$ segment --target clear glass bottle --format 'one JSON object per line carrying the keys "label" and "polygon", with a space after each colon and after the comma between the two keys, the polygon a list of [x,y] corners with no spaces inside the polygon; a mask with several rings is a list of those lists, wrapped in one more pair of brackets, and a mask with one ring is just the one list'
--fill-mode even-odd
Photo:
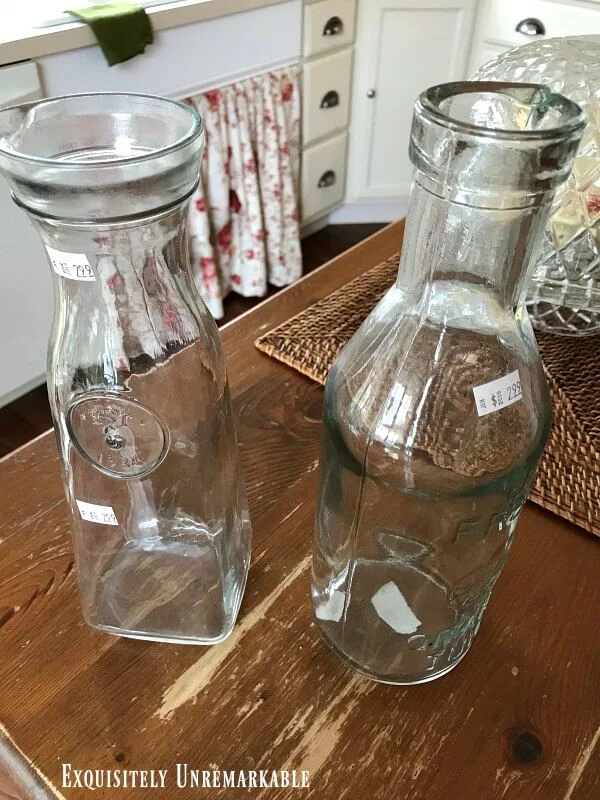
{"label": "clear glass bottle", "polygon": [[189,265],[186,230],[188,200],[197,183],[203,132],[199,117],[191,107],[170,100],[138,95],[96,94],[51,99],[0,111],[0,168],[11,185],[15,201],[28,212],[46,247],[54,278],[55,314],[49,349],[48,387],[71,518],[83,614],[88,623],[102,630],[130,637],[209,645],[225,638],[231,631],[239,609],[249,566],[251,530],[233,423],[224,359],[216,325],[196,292]]}
{"label": "clear glass bottle", "polygon": [[533,85],[465,83],[436,86],[423,93],[416,104],[409,151],[415,171],[398,279],[339,356],[326,382],[321,480],[314,544],[312,594],[316,621],[328,646],[348,665],[378,681],[401,684],[420,683],[443,675],[458,663],[469,647],[505,559],[550,428],[551,404],[534,336],[523,301],[530,255],[543,228],[555,187],[568,176],[584,123],[579,106],[545,89]]}

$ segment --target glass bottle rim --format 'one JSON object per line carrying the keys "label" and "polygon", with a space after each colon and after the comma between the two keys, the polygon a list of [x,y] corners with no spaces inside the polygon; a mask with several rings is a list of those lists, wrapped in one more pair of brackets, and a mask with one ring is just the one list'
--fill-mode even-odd
{"label": "glass bottle rim", "polygon": [[[497,139],[517,139],[533,142],[542,140],[567,137],[585,126],[586,120],[583,110],[575,102],[556,92],[552,92],[545,86],[533,83],[482,81],[461,81],[441,84],[428,88],[419,95],[417,107],[419,113],[444,127],[476,136]],[[535,89],[560,112],[565,121],[556,127],[533,129],[490,128],[450,116],[447,112],[441,110],[440,103],[458,95],[502,93],[510,95],[510,90],[522,90]]]}
{"label": "glass bottle rim", "polygon": [[42,166],[42,165],[55,167],[59,164],[69,169],[112,168],[132,165],[159,158],[181,149],[200,137],[205,130],[199,114],[191,105],[176,99],[144,93],[130,92],[84,92],[67,95],[60,95],[6,107],[0,110],[0,115],[18,109],[39,107],[84,98],[134,98],[150,101],[158,101],[162,104],[169,104],[184,112],[189,117],[190,127],[183,135],[173,142],[158,147],[148,152],[95,160],[91,162],[83,158],[79,160],[75,158],[64,161],[56,158],[25,153],[3,145],[3,141],[0,136],[0,152],[9,158]]}

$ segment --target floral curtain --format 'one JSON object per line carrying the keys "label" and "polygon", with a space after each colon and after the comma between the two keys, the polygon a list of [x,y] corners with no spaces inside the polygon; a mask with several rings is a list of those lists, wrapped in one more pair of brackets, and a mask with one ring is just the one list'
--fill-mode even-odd
{"label": "floral curtain", "polygon": [[200,184],[191,204],[190,217],[191,255],[196,284],[209,309],[217,319],[223,316],[223,299],[231,289],[244,296],[264,296],[267,291],[267,283],[280,287],[296,281],[302,274],[298,213],[298,196],[300,149],[300,100],[298,67],[294,66],[201,94],[186,100],[200,112],[206,132],[206,144],[202,162]]}

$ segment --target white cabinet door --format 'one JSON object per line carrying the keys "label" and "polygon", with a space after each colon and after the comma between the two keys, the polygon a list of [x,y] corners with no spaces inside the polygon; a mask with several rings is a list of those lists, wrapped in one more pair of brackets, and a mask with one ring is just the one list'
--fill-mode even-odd
{"label": "white cabinet door", "polygon": [[357,41],[348,171],[348,200],[368,199],[393,200],[409,195],[412,169],[408,157],[408,145],[414,102],[421,91],[434,84],[466,78],[471,33],[476,0],[359,0]]}
{"label": "white cabinet door", "polygon": [[484,64],[501,53],[512,48],[546,38],[600,34],[600,4],[598,0],[563,2],[556,0],[480,0],[477,17],[477,24],[473,39],[472,54],[469,72],[470,77]]}
{"label": "white cabinet door", "polygon": [[[23,211],[13,203],[7,183],[0,177],[0,407],[44,381],[45,377],[47,345],[53,311],[53,292],[50,271],[40,239]],[[0,69],[0,107],[31,100],[41,96],[41,90],[35,64],[25,63]]]}
{"label": "white cabinet door", "polygon": [[28,390],[44,382],[46,369],[46,355],[54,303],[51,275],[41,241],[25,213],[13,203],[7,183],[0,177],[0,408]]}
{"label": "white cabinet door", "polygon": [[508,50],[513,49],[505,45],[486,42],[484,41],[473,47],[470,63],[468,77],[472,78],[474,75],[482,66]]}

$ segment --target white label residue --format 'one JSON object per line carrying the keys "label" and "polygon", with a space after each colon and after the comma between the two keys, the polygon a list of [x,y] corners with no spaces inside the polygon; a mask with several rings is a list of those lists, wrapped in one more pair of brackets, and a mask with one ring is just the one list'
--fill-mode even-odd
{"label": "white label residue", "polygon": [[119,524],[112,507],[94,504],[76,500],[77,505],[82,519],[95,523],[116,526]]}
{"label": "white label residue", "polygon": [[95,281],[95,276],[91,266],[85,254],[79,254],[67,253],[46,247],[53,269],[58,275],[75,280],[82,281]]}
{"label": "white label residue", "polygon": [[317,605],[315,613],[317,618],[326,621],[332,621],[336,622],[340,621],[343,613],[345,602],[345,592],[334,590],[331,595],[326,601],[322,602]]}
{"label": "white label residue", "polygon": [[396,632],[402,634],[412,634],[420,627],[421,622],[412,611],[401,592],[395,583],[391,581],[382,586],[372,597],[371,602],[378,616]]}
{"label": "white label residue", "polygon": [[522,390],[520,378],[518,370],[516,370],[503,377],[487,383],[474,387],[473,389],[478,415],[483,416],[511,405],[516,402],[522,399]]}

